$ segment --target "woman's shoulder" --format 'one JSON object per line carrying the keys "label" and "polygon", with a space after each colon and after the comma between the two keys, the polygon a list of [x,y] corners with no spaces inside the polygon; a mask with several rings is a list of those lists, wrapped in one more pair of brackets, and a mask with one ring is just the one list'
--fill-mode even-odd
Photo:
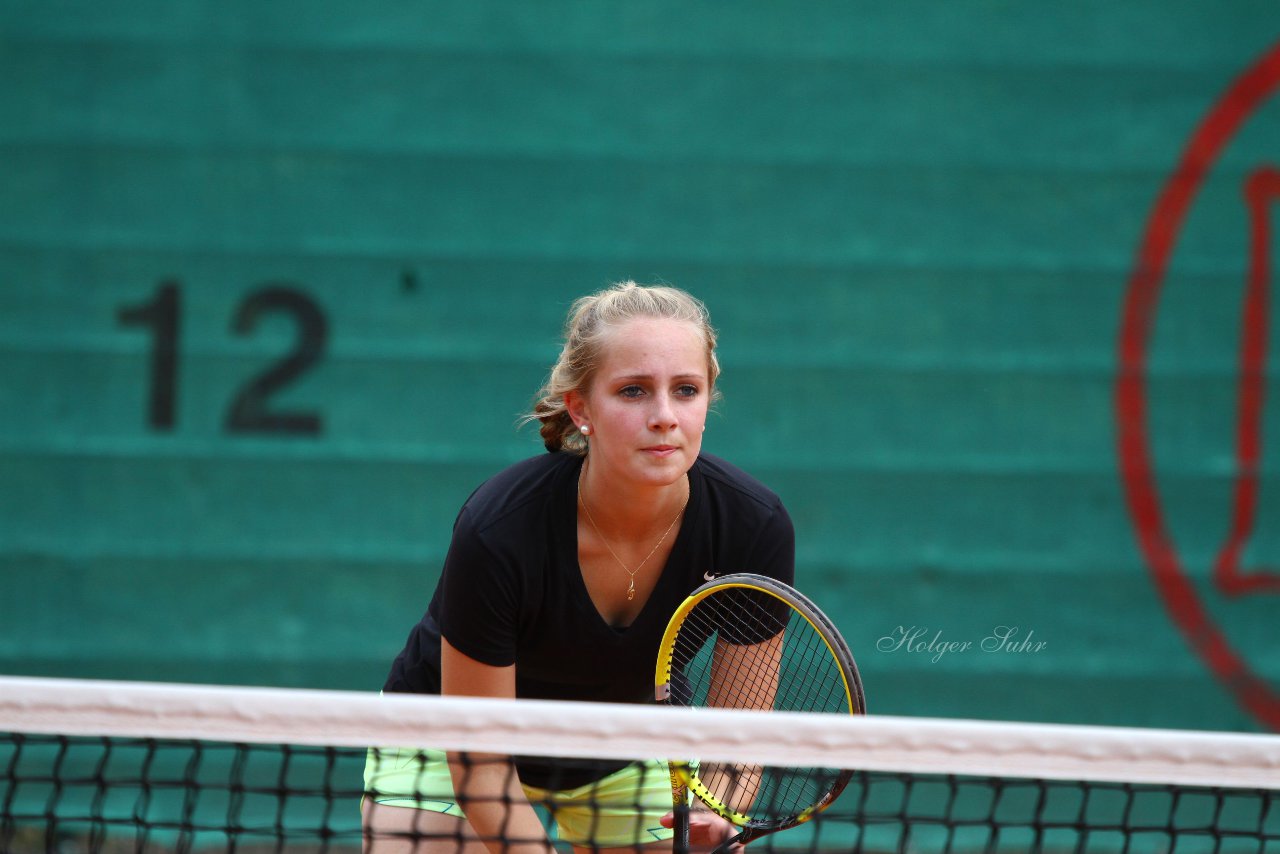
{"label": "woman's shoulder", "polygon": [[721,458],[704,452],[700,454],[695,464],[695,468],[704,479],[708,489],[729,499],[752,505],[769,512],[782,508],[782,502],[779,496],[770,488],[751,474]]}
{"label": "woman's shoulder", "polygon": [[488,478],[472,493],[463,506],[463,513],[474,527],[483,528],[516,514],[528,511],[540,511],[549,498],[563,491],[565,481],[580,464],[580,459],[573,454],[558,452],[540,454],[511,465]]}
{"label": "woman's shoulder", "polygon": [[731,463],[712,455],[702,454],[695,466],[700,475],[702,499],[697,512],[706,527],[713,549],[712,565],[726,568],[720,572],[756,572],[790,584],[794,577],[795,531],[791,518],[779,495],[759,480]]}

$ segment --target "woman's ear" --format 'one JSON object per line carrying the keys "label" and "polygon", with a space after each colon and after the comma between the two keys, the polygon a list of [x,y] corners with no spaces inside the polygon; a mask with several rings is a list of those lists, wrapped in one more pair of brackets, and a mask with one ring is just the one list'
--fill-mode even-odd
{"label": "woman's ear", "polygon": [[590,422],[586,396],[576,389],[564,393],[564,398],[566,409],[570,417],[579,429]]}

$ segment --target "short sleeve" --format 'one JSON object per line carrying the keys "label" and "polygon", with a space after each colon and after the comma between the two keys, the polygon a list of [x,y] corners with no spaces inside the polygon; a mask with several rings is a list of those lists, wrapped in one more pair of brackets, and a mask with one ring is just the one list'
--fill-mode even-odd
{"label": "short sleeve", "polygon": [[487,546],[464,509],[458,519],[444,564],[440,584],[441,601],[440,618],[442,635],[452,646],[473,659],[492,666],[507,666],[515,663],[516,657],[520,597],[518,567],[498,557]]}
{"label": "short sleeve", "polygon": [[748,557],[744,571],[763,575],[789,585],[794,585],[795,567],[795,534],[792,520],[780,500],[774,502],[771,512],[760,528]]}

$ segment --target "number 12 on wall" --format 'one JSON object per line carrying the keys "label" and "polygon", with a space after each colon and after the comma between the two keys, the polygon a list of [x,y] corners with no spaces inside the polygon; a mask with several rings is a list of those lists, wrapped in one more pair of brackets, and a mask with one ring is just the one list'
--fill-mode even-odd
{"label": "number 12 on wall", "polygon": [[[322,418],[318,413],[272,408],[271,397],[286,388],[318,364],[324,354],[329,328],[323,311],[309,296],[285,284],[268,284],[250,294],[239,303],[232,318],[231,331],[240,336],[252,335],[260,318],[269,312],[291,316],[297,331],[292,349],[240,386],[227,406],[223,427],[230,433],[265,433],[316,436],[322,432]],[[168,431],[175,427],[178,395],[182,321],[181,288],[175,280],[162,281],[149,302],[120,307],[116,316],[120,326],[145,328],[151,335],[148,406],[147,422],[153,430]]]}

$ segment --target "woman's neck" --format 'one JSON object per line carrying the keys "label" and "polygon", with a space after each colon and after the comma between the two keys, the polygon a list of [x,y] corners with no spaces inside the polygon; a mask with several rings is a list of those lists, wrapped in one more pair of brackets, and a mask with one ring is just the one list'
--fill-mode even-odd
{"label": "woman's neck", "polygon": [[584,462],[580,478],[580,496],[595,525],[604,535],[614,539],[641,539],[651,537],[654,531],[666,529],[687,504],[690,486],[687,473],[671,484],[637,484],[621,478],[611,478],[608,473],[593,465],[588,457]]}

